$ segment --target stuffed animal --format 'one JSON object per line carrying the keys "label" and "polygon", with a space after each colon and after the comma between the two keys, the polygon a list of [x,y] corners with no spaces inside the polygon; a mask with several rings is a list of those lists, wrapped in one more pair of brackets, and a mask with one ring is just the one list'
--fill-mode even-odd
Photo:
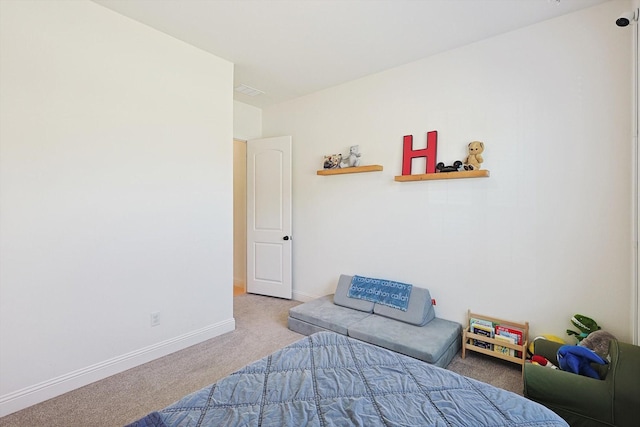
{"label": "stuffed animal", "polygon": [[579,332],[572,330],[567,329],[566,333],[571,336],[575,336],[578,342],[582,341],[585,338],[591,333],[597,330],[601,329],[594,320],[584,315],[576,314],[571,319],[572,324],[578,328]]}
{"label": "stuffed animal", "polygon": [[342,160],[342,154],[333,154],[331,155],[325,155],[324,157],[324,161],[323,165],[324,169],[334,169],[340,167],[340,164]]}
{"label": "stuffed animal", "polygon": [[343,157],[343,161],[340,164],[340,168],[352,167],[356,167],[360,165],[360,159],[361,153],[359,153],[359,145],[355,145],[350,147],[350,153]]}
{"label": "stuffed animal", "polygon": [[609,353],[609,345],[611,340],[616,340],[615,336],[608,332],[602,330],[598,330],[591,333],[578,344],[593,351],[600,356],[606,359]]}
{"label": "stuffed animal", "polygon": [[585,347],[577,345],[564,345],[559,348],[557,355],[559,366],[561,370],[570,372],[586,376],[597,379],[601,379],[598,372],[591,364],[602,365],[609,363],[593,351]]}
{"label": "stuffed animal", "polygon": [[437,172],[451,172],[460,171],[462,167],[463,163],[461,161],[457,160],[452,164],[453,165],[447,166],[442,162],[437,163],[436,168]]}
{"label": "stuffed animal", "polygon": [[484,150],[484,143],[479,141],[474,141],[468,144],[468,155],[464,163],[464,170],[476,170],[480,169],[483,158],[482,154]]}

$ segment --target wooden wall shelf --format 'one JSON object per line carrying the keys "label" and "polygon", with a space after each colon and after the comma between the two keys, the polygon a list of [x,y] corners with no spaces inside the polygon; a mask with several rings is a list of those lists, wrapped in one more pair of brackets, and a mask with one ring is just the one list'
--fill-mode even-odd
{"label": "wooden wall shelf", "polygon": [[395,181],[402,182],[415,181],[432,180],[455,179],[468,178],[472,178],[489,177],[491,173],[487,170],[482,170],[450,172],[435,173],[427,174],[405,175],[395,176]]}
{"label": "wooden wall shelf", "polygon": [[324,175],[322,176],[331,175],[347,174],[356,173],[373,172],[378,171],[382,171],[384,166],[378,165],[368,165],[366,166],[350,167],[344,168],[328,169],[318,170],[316,175]]}

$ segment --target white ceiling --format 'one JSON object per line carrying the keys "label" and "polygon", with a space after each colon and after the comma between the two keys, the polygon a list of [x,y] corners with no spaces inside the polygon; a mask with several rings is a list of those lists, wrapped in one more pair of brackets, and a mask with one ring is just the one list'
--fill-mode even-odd
{"label": "white ceiling", "polygon": [[[234,92],[236,100],[261,108],[430,56],[434,54],[595,5],[610,0],[93,0],[99,4],[234,63],[234,86],[242,84],[261,90],[264,94],[253,97]],[[617,17],[611,16],[612,24]]]}

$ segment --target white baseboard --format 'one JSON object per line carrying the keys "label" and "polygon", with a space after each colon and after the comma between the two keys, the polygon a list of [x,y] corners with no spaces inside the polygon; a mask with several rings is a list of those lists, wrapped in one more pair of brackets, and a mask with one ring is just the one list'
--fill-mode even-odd
{"label": "white baseboard", "polygon": [[231,331],[235,330],[235,319],[231,318],[222,322],[199,329],[165,341],[89,366],[8,394],[0,396],[0,418],[20,410],[108,377],[202,342]]}
{"label": "white baseboard", "polygon": [[293,291],[293,295],[292,299],[296,301],[305,302],[306,302],[322,297],[320,296],[315,295],[299,292],[297,291]]}

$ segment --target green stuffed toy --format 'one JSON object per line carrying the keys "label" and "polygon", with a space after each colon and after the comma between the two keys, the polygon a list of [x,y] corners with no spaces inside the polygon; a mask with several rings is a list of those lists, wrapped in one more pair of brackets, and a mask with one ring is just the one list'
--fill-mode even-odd
{"label": "green stuffed toy", "polygon": [[600,330],[601,328],[594,320],[584,315],[576,314],[571,319],[572,324],[579,329],[579,332],[572,330],[567,329],[566,332],[569,336],[575,336],[578,342],[582,341],[585,338],[591,333],[597,330]]}

